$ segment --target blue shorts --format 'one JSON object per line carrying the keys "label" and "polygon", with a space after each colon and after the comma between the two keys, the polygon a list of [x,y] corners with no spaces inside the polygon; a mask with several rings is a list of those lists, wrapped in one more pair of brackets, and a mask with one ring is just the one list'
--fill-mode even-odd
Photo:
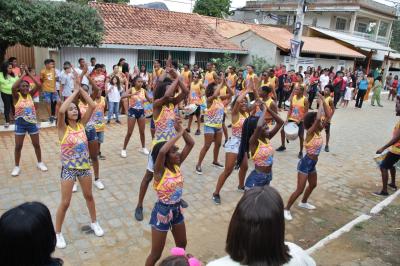
{"label": "blue shorts", "polygon": [[221,128],[217,128],[204,125],[204,134],[215,134],[221,131]]}
{"label": "blue shorts", "polygon": [[317,161],[312,160],[307,154],[298,162],[297,171],[300,173],[307,175],[316,172],[316,167]]}
{"label": "blue shorts", "polygon": [[105,142],[104,141],[104,131],[99,131],[101,132],[96,132],[98,142],[101,143]]}
{"label": "blue shorts", "polygon": [[143,118],[145,117],[144,113],[144,109],[136,109],[131,107],[131,108],[128,109],[128,118],[134,118],[138,119]]}
{"label": "blue shorts", "polygon": [[150,223],[155,230],[159,231],[168,232],[171,227],[175,225],[180,224],[184,222],[184,218],[182,214],[181,208],[181,204],[180,202],[173,204],[165,204],[157,201],[152,211],[151,216]]}
{"label": "blue shorts", "polygon": [[88,126],[85,128],[85,132],[87,137],[88,142],[90,142],[98,140],[98,138],[96,130],[94,126]]}
{"label": "blue shorts", "polygon": [[254,169],[249,175],[246,180],[245,185],[245,189],[250,189],[254,187],[258,187],[262,186],[269,185],[271,180],[272,180],[272,172],[268,173],[265,173],[260,171],[256,169]]}
{"label": "blue shorts", "polygon": [[42,95],[44,99],[45,102],[47,103],[56,102],[60,101],[60,98],[58,92],[43,92]]}
{"label": "blue shorts", "polygon": [[154,120],[155,119],[151,118],[150,125],[151,129],[155,129],[155,125]]}
{"label": "blue shorts", "polygon": [[27,133],[30,135],[37,134],[39,133],[39,129],[36,124],[35,124],[28,122],[21,117],[19,117],[15,122],[15,135],[24,135]]}

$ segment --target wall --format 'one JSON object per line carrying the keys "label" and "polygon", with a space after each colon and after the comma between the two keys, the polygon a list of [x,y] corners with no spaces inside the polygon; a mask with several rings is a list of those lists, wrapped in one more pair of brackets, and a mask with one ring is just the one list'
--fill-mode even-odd
{"label": "wall", "polygon": [[[307,66],[316,67],[320,66],[323,68],[329,68],[333,65],[337,71],[342,66],[344,66],[346,69],[355,67],[354,66],[354,62],[355,61],[351,60],[329,59],[321,58],[301,57],[299,60],[299,65],[303,65],[303,69],[307,69]],[[289,56],[285,56],[279,55],[276,59],[283,63],[288,67],[289,67],[290,60],[289,62]]]}
{"label": "wall", "polygon": [[28,47],[18,44],[15,45],[6,49],[5,60],[7,60],[11,57],[16,57],[17,59],[18,64],[22,64],[23,63],[30,67],[34,66],[35,60],[34,52],[32,47]]}
{"label": "wall", "polygon": [[99,48],[85,48],[69,47],[65,47],[60,50],[60,54],[61,62],[67,61],[71,62],[74,66],[78,65],[78,58],[84,58],[88,64],[90,62],[90,58],[95,56],[97,63],[106,64],[107,72],[112,72],[112,66],[118,63],[119,58],[125,58],[131,69],[137,64],[137,56],[138,52],[137,50],[125,49]]}
{"label": "wall", "polygon": [[234,37],[230,38],[230,41],[248,50],[249,54],[241,60],[244,65],[252,61],[252,55],[256,55],[256,56],[265,58],[269,64],[274,65],[277,63],[276,58],[276,52],[277,48],[276,45],[260,37],[253,32],[249,31]]}
{"label": "wall", "polygon": [[317,27],[330,28],[332,15],[331,13],[323,13],[323,14],[319,12],[307,12],[304,19],[304,24],[307,25],[313,25],[313,20],[315,17],[317,21],[316,25]]}

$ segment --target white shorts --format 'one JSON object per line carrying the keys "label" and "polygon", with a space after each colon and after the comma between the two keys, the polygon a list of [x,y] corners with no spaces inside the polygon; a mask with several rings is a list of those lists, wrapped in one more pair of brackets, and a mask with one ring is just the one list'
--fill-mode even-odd
{"label": "white shorts", "polygon": [[148,155],[147,170],[153,173],[154,173],[154,163],[151,155],[152,151],[150,151]]}
{"label": "white shorts", "polygon": [[226,153],[233,153],[238,154],[239,152],[239,150],[241,139],[237,137],[233,136],[228,139],[229,140],[225,143],[224,148]]}
{"label": "white shorts", "polygon": [[40,100],[39,96],[37,96],[33,98],[33,102],[35,103],[39,103],[40,101]]}

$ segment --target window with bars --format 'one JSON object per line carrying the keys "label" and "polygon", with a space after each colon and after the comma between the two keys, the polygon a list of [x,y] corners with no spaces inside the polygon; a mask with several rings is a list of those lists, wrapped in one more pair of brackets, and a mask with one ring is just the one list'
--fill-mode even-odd
{"label": "window with bars", "polygon": [[387,33],[389,27],[389,23],[381,21],[378,33],[379,36],[381,36],[385,37]]}
{"label": "window with bars", "polygon": [[138,66],[145,65],[149,72],[152,72],[153,64],[153,63],[155,59],[159,59],[161,62],[162,67],[164,67],[169,54],[171,54],[171,56],[173,60],[178,62],[178,65],[189,63],[190,52],[182,51],[176,51],[154,50],[139,50],[138,53]]}
{"label": "window with bars", "polygon": [[347,20],[343,18],[338,18],[340,17],[336,18],[336,30],[345,30],[346,26]]}

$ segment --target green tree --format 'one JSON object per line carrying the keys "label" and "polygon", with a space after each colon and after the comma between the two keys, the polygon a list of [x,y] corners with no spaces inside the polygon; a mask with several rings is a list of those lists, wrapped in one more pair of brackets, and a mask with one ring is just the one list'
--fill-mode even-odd
{"label": "green tree", "polygon": [[0,60],[4,61],[5,52],[7,48],[18,43],[27,46],[52,47],[73,46],[98,46],[102,40],[104,31],[103,22],[95,9],[87,5],[81,5],[73,3],[46,1],[20,0],[16,1],[0,0]]}
{"label": "green tree", "polygon": [[193,11],[193,13],[197,13],[201,15],[203,15],[222,18],[224,13],[225,14],[230,14],[230,10],[231,1],[229,0],[196,0]]}
{"label": "green tree", "polygon": [[271,65],[267,62],[265,58],[252,55],[252,60],[250,64],[254,66],[255,68],[255,72],[259,75],[263,72],[267,70],[267,69],[272,67],[272,65]]}
{"label": "green tree", "polygon": [[216,65],[218,71],[225,71],[228,67],[229,66],[236,67],[234,68],[239,69],[241,65],[237,58],[232,55],[228,53],[227,53],[221,58],[211,58],[210,61]]}
{"label": "green tree", "polygon": [[390,44],[391,48],[396,49],[394,50],[400,51],[400,20],[397,20],[396,22],[395,20],[392,26],[392,38]]}

